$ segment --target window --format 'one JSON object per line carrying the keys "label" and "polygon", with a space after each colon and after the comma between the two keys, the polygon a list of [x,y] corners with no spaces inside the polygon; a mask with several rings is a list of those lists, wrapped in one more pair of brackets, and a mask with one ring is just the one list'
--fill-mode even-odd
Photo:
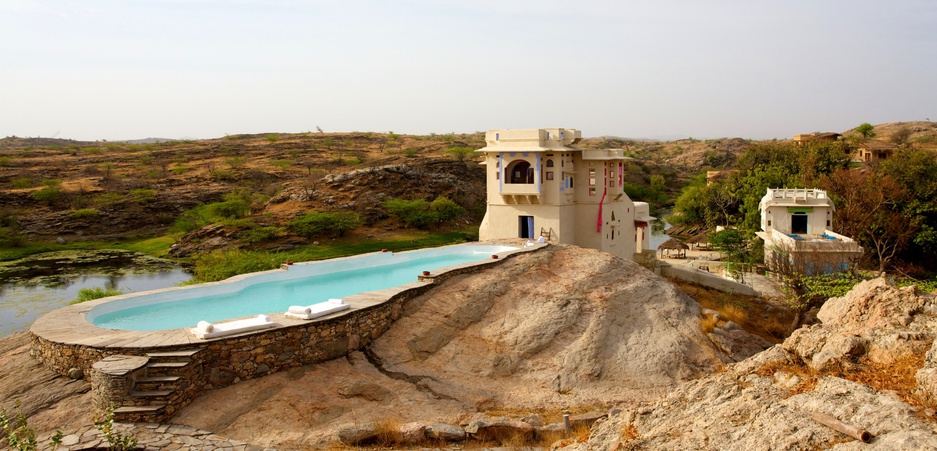
{"label": "window", "polygon": [[590,187],[589,190],[589,195],[591,196],[595,196],[596,194],[596,189],[594,187]]}
{"label": "window", "polygon": [[827,227],[830,227],[831,225],[831,220],[827,219],[826,224]]}
{"label": "window", "polygon": [[768,219],[767,222],[767,226],[769,226],[769,228],[772,224],[772,223],[771,219]]}
{"label": "window", "polygon": [[546,132],[546,139],[548,140],[552,139],[551,138],[550,132]]}
{"label": "window", "polygon": [[554,173],[551,171],[547,171],[546,174],[546,180],[550,181],[553,180],[554,180]]}
{"label": "window", "polygon": [[501,134],[497,133],[496,134],[496,138],[495,136],[496,141],[499,141],[499,135]]}
{"label": "window", "polygon": [[596,173],[595,169],[589,169],[589,186],[591,187],[596,185]]}
{"label": "window", "polygon": [[551,168],[549,167],[554,167],[554,163],[552,159],[548,159],[546,162],[546,167]]}

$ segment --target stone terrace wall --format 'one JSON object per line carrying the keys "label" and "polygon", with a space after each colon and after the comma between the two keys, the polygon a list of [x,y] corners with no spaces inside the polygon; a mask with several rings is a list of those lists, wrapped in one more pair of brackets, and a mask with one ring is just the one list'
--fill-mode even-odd
{"label": "stone terrace wall", "polygon": [[[32,355],[59,374],[66,375],[75,368],[81,369],[87,379],[94,363],[110,355],[144,355],[148,353],[200,349],[192,357],[193,363],[178,373],[185,381],[181,392],[173,396],[165,412],[165,419],[196,398],[202,392],[270,374],[289,368],[331,360],[363,348],[380,336],[400,317],[403,305],[406,301],[429,291],[438,283],[456,275],[481,271],[518,254],[514,253],[505,257],[457,267],[443,273],[420,276],[419,280],[433,283],[402,290],[382,303],[352,311],[332,318],[276,328],[240,336],[217,339],[194,344],[144,348],[101,348],[54,342],[32,334]],[[523,250],[535,251],[539,246]]]}

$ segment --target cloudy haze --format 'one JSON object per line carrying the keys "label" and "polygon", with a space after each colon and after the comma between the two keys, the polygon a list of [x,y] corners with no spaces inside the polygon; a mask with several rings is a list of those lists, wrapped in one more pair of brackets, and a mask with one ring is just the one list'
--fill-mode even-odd
{"label": "cloudy haze", "polygon": [[937,119],[937,0],[860,1],[744,0],[689,1],[419,0],[383,1],[140,0],[84,1],[0,0],[0,136],[56,137],[78,139],[209,138],[238,133],[325,131],[391,131],[413,134],[481,131],[496,128],[573,127],[588,136],[613,135],[640,138],[790,138],[794,133],[844,130],[865,123]]}

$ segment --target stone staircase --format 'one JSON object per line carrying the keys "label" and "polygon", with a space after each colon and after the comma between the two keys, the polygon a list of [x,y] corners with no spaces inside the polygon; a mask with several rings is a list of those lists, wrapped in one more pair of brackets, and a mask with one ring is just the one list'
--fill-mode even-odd
{"label": "stone staircase", "polygon": [[147,363],[132,375],[132,386],[122,405],[114,410],[114,420],[118,422],[157,422],[170,416],[180,408],[189,403],[194,393],[189,388],[193,386],[193,377],[199,375],[192,358],[203,349],[200,348],[182,350],[146,353]]}

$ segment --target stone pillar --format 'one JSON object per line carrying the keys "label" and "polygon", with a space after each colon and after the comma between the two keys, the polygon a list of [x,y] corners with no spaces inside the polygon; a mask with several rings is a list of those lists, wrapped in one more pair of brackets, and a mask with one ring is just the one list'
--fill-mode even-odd
{"label": "stone pillar", "polygon": [[92,391],[92,403],[97,413],[105,412],[112,405],[115,409],[124,405],[125,400],[129,398],[130,394],[134,387],[134,372],[144,367],[148,362],[149,358],[140,356],[111,355],[93,364],[90,379]]}

